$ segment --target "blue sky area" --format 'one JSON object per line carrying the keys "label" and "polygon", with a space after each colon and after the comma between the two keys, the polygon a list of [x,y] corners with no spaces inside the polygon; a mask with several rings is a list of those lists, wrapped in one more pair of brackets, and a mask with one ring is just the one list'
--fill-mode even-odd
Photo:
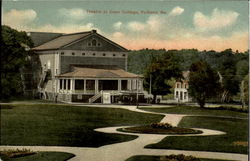
{"label": "blue sky area", "polygon": [[2,2],[2,24],[8,25],[18,30],[31,31],[68,33],[87,31],[95,29],[103,35],[129,49],[153,48],[156,49],[164,48],[169,49],[195,48],[202,50],[215,50],[220,51],[229,48],[235,50],[246,51],[248,48],[248,17],[249,5],[247,1],[198,1],[200,0],[192,1],[188,0],[184,1],[145,1],[141,0],[137,1],[123,1],[119,0],[107,1],[78,1],[74,0],[64,1],[42,1],[34,0],[30,1],[26,0],[5,1]]}

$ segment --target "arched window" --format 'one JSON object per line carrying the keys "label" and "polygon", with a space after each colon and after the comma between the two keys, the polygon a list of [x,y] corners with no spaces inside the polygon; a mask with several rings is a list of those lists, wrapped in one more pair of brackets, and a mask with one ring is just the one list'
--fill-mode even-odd
{"label": "arched window", "polygon": [[96,39],[92,40],[92,46],[96,46],[97,45],[97,41],[95,40]]}

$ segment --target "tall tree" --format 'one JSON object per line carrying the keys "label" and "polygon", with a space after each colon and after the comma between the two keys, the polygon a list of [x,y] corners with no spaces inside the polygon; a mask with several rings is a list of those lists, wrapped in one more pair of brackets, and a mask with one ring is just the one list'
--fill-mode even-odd
{"label": "tall tree", "polygon": [[218,90],[220,87],[219,79],[219,75],[214,71],[212,69],[209,64],[203,61],[199,61],[197,62],[192,64],[190,68],[189,81],[189,93],[192,97],[196,99],[201,108],[203,108],[205,105],[207,99],[212,97],[216,95]]}
{"label": "tall tree", "polygon": [[242,108],[246,108],[245,107],[246,104],[249,108],[249,74],[245,76],[241,83],[241,94]]}
{"label": "tall tree", "polygon": [[173,53],[169,52],[166,52],[166,53],[159,57],[153,58],[151,62],[146,69],[145,73],[144,74],[145,79],[144,84],[145,89],[149,91],[151,86],[151,93],[153,96],[153,103],[157,102],[156,101],[156,95],[165,95],[169,93],[170,93],[171,86],[167,83],[167,80],[169,80],[172,78],[180,78],[181,76],[181,71],[179,67],[178,61],[176,57]]}
{"label": "tall tree", "polygon": [[20,72],[20,68],[24,66],[27,61],[26,60],[27,57],[29,52],[25,49],[29,46],[32,47],[33,44],[31,40],[27,35],[25,32],[19,32],[7,26],[2,26],[1,39],[2,39],[1,50],[1,57],[0,61],[1,67],[1,90],[2,90],[1,94],[0,99],[8,99],[11,97],[18,96],[22,94],[22,85]]}
{"label": "tall tree", "polygon": [[236,55],[234,55],[231,49],[227,49],[227,50],[221,52],[221,53],[223,56],[223,58],[221,63],[219,67],[219,70],[222,76],[222,83],[223,91],[221,97],[221,101],[224,102],[228,102],[232,100],[232,96],[237,94],[239,92],[240,88],[240,82],[238,77],[236,74]]}

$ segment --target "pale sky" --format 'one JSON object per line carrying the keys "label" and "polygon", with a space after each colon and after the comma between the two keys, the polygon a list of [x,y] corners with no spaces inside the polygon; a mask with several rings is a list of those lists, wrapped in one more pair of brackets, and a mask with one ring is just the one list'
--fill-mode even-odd
{"label": "pale sky", "polygon": [[59,0],[50,1],[38,0],[15,0],[11,1],[4,0],[2,3],[2,24],[7,25],[15,29],[29,32],[29,31],[52,32],[68,33],[88,31],[94,29],[99,33],[110,39],[131,50],[144,48],[157,49],[163,48],[168,49],[186,49],[195,48],[201,50],[215,50],[220,51],[231,47],[233,50],[246,51],[248,48],[248,36],[249,21],[248,14],[248,1],[231,1],[223,0],[219,1],[197,0],[184,0],[180,1],[174,0],[146,0],[128,1],[117,0],[107,1]]}

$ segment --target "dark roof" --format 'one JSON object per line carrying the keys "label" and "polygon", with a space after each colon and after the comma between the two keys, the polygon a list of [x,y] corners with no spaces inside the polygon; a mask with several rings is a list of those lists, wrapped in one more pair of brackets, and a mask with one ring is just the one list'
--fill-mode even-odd
{"label": "dark roof", "polygon": [[30,36],[34,44],[34,47],[38,46],[58,37],[64,34],[60,33],[56,33],[42,32],[28,32],[28,34],[27,32],[28,36]]}
{"label": "dark roof", "polygon": [[62,35],[56,38],[41,45],[34,48],[32,49],[35,50],[44,50],[59,49],[59,48],[64,46],[75,41],[80,39],[91,34],[91,32],[80,32],[82,33],[66,34]]}
{"label": "dark roof", "polygon": [[89,67],[82,67],[76,66],[74,67],[72,72],[65,73],[58,76],[59,77],[66,77],[83,78],[136,78],[141,77],[139,78],[143,77],[132,73],[126,72],[125,70],[114,67],[105,67],[101,68]]}
{"label": "dark roof", "polygon": [[32,50],[53,50],[61,48],[65,46],[73,43],[76,42],[81,39],[85,38],[90,35],[93,34],[94,34],[114,45],[122,49],[123,50],[127,51],[127,49],[108,39],[101,35],[96,32],[96,30],[92,30],[92,31],[83,32],[67,34],[63,34],[59,35],[53,39],[49,40],[46,42],[45,42],[39,46],[37,46]]}

